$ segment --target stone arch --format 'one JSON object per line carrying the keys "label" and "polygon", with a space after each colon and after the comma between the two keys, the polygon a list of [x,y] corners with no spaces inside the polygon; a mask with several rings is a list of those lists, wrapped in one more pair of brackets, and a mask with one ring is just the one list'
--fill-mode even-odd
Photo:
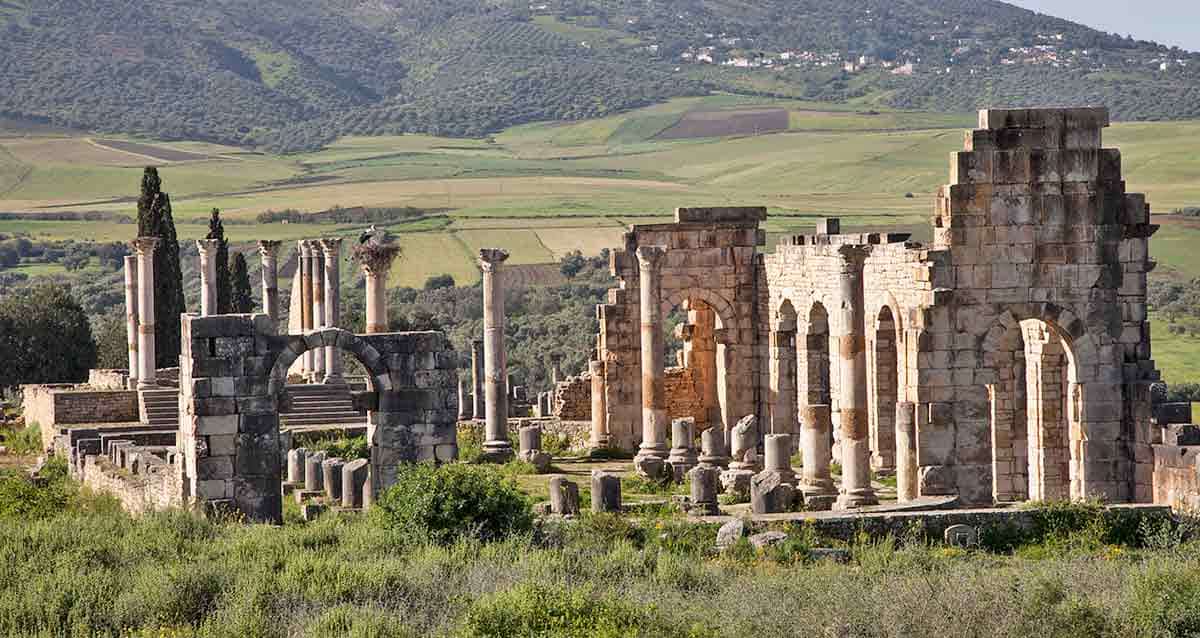
{"label": "stone arch", "polygon": [[1087,441],[1092,430],[1103,431],[1103,424],[1089,414],[1085,401],[1087,384],[1097,381],[1102,363],[1098,360],[1096,343],[1086,324],[1070,310],[1048,302],[1006,305],[983,334],[977,336],[977,355],[980,366],[975,382],[988,386],[993,446],[994,489],[997,500],[1019,500],[1023,498],[1084,498],[1099,490],[1089,489],[1085,475]]}
{"label": "stone arch", "polygon": [[889,472],[895,470],[896,458],[895,416],[901,390],[900,376],[904,373],[901,361],[902,342],[899,318],[891,306],[884,304],[870,316],[871,328],[868,333],[869,345],[868,349],[869,367],[868,381],[869,441],[872,454],[872,466],[878,470]]}
{"label": "stone arch", "polygon": [[664,297],[661,304],[661,316],[665,317],[675,308],[679,307],[686,301],[694,299],[702,301],[714,310],[718,323],[716,327],[721,328],[737,327],[736,318],[731,303],[718,293],[707,289],[694,287],[690,288],[670,291],[668,295],[664,289]]}
{"label": "stone arch", "polygon": [[802,348],[803,355],[801,364],[804,370],[801,378],[804,382],[803,402],[807,405],[832,405],[832,382],[830,338],[831,334],[831,319],[827,308],[821,301],[812,300],[805,315],[806,321],[805,339],[801,344],[798,338],[798,348]]}
{"label": "stone arch", "polygon": [[792,302],[785,298],[773,316],[774,329],[770,331],[769,337],[770,367],[769,371],[771,434],[793,434],[794,441],[798,441],[799,429],[798,404],[797,325],[797,316]]}
{"label": "stone arch", "polygon": [[289,337],[287,345],[279,354],[272,368],[269,384],[268,393],[273,396],[278,396],[284,389],[287,371],[294,362],[308,350],[330,346],[352,353],[368,371],[368,386],[372,392],[389,392],[393,390],[390,372],[384,363],[382,355],[372,346],[360,337],[341,328],[328,328]]}

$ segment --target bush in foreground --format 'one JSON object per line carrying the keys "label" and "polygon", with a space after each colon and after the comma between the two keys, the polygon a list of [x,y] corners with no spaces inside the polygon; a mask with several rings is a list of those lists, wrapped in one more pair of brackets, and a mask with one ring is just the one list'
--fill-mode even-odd
{"label": "bush in foreground", "polygon": [[401,469],[395,484],[376,501],[375,513],[386,527],[403,532],[415,540],[447,545],[463,537],[473,538],[487,542],[529,532],[533,525],[533,515],[529,502],[513,483],[491,467],[456,464],[437,466],[430,464],[416,464]]}

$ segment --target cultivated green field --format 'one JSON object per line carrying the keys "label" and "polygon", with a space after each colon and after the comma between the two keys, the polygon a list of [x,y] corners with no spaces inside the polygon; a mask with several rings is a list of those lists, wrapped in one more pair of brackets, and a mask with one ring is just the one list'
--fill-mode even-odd
{"label": "cultivated green field", "polygon": [[[684,205],[767,205],[769,245],[785,234],[809,230],[819,216],[840,216],[848,229],[901,226],[920,239],[929,239],[928,220],[937,187],[947,180],[949,153],[962,147],[962,130],[973,126],[974,116],[861,110],[854,106],[716,95],[704,98],[686,98],[608,118],[574,123],[542,123],[515,127],[487,140],[448,139],[421,135],[342,139],[320,152],[283,157],[198,142],[161,142],[47,132],[0,131],[0,212],[113,211],[133,216],[141,167],[156,164],[172,197],[181,238],[201,238],[210,208],[222,208],[231,240],[296,239],[321,234],[357,235],[361,225],[253,224],[259,212],[289,208],[314,212],[337,206],[407,206],[446,209],[445,217],[391,226],[400,237],[405,255],[393,271],[392,285],[420,286],[429,276],[448,272],[461,284],[478,280],[473,254],[481,246],[501,246],[512,252],[512,265],[553,262],[574,249],[591,254],[618,245],[627,224],[669,220],[673,207]],[[1129,191],[1146,192],[1156,213],[1200,203],[1200,122],[1117,123],[1105,132],[1107,145],[1121,148]],[[1157,276],[1200,277],[1200,228],[1169,223],[1152,242],[1153,257],[1161,263]],[[24,232],[41,238],[116,241],[130,239],[135,227],[115,222],[0,220],[0,233]],[[787,131],[748,136],[661,139],[663,132],[690,121],[692,126],[764,113],[786,113]],[[1158,360],[1173,378],[1184,376],[1188,361],[1200,361],[1200,343],[1168,334],[1160,327],[1155,331]],[[52,274],[57,266],[23,266],[30,273]]]}

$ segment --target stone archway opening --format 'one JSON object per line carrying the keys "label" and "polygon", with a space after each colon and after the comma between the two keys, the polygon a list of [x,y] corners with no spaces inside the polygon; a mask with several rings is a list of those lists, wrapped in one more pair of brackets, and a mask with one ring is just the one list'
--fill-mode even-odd
{"label": "stone archway opening", "polygon": [[1054,322],[1031,318],[1008,323],[999,338],[990,339],[983,354],[985,366],[992,369],[994,376],[987,388],[993,453],[992,468],[993,497],[996,502],[1042,501],[1081,498],[1084,494],[1079,452],[1083,438],[1081,395],[1075,350],[1070,339]]}
{"label": "stone archway opening", "polygon": [[713,306],[699,297],[686,297],[666,313],[667,320],[664,327],[669,333],[664,341],[664,359],[667,367],[665,379],[668,415],[672,418],[695,417],[698,432],[713,427],[726,427],[732,423],[726,423],[727,390],[726,386],[727,370],[724,344],[719,340],[725,323]]}
{"label": "stone archway opening", "polygon": [[899,327],[892,309],[885,305],[881,309],[875,319],[875,328],[872,339],[874,347],[869,350],[871,374],[867,377],[870,387],[868,391],[869,407],[869,437],[872,467],[879,474],[890,474],[895,472],[897,455],[895,429],[896,406],[899,399],[899,348],[900,338]]}

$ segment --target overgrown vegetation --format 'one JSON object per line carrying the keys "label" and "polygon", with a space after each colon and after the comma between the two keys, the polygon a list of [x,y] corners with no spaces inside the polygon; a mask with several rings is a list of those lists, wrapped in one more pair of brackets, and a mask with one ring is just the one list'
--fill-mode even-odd
{"label": "overgrown vegetation", "polygon": [[[43,469],[40,487],[19,472],[0,475],[0,635],[261,637],[320,636],[732,636],[795,636],[798,632],[846,636],[958,635],[966,628],[975,635],[1148,637],[1193,635],[1200,627],[1200,549],[1193,525],[1162,522],[1120,532],[1121,545],[1070,542],[1067,551],[1038,550],[1076,536],[1094,537],[1096,506],[1053,504],[1042,518],[1043,542],[1016,546],[1015,555],[946,548],[915,528],[895,538],[860,538],[846,545],[818,537],[810,526],[789,529],[788,542],[757,551],[744,539],[722,554],[714,550],[715,525],[694,525],[671,516],[649,516],[637,521],[614,515],[588,515],[532,533],[526,525],[506,525],[486,543],[477,533],[496,492],[497,478],[460,464],[445,487],[465,509],[439,508],[438,523],[382,512],[349,518],[330,513],[314,521],[276,527],[204,520],[178,510],[134,519],[69,482],[60,463]],[[850,565],[811,559],[810,548],[840,546],[849,550]],[[433,467],[420,465],[402,484],[428,487]],[[449,521],[458,510],[458,528],[424,536]],[[418,495],[401,491],[400,502]]]}
{"label": "overgrown vegetation", "polygon": [[20,384],[75,382],[86,380],[90,369],[96,364],[97,348],[88,318],[68,289],[49,283],[42,283],[26,289],[23,294],[0,296],[0,361],[5,362],[0,368],[0,389],[15,387]]}

